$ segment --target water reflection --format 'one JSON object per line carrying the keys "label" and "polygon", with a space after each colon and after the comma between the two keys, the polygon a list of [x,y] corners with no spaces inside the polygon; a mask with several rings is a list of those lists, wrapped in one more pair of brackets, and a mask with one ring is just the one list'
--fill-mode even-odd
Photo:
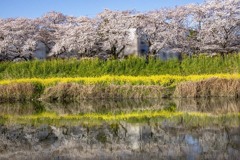
{"label": "water reflection", "polygon": [[60,114],[70,114],[81,113],[96,112],[100,113],[111,112],[113,113],[118,112],[130,112],[134,110],[158,110],[167,109],[165,110],[176,108],[175,112],[176,111],[191,112],[209,112],[217,114],[236,113],[240,112],[240,99],[220,98],[213,98],[209,99],[158,99],[138,100],[134,99],[122,100],[94,100],[82,101],[81,103],[59,104],[61,103],[56,104],[44,103],[44,106],[49,110],[54,111]]}
{"label": "water reflection", "polygon": [[[172,125],[166,120],[162,121],[145,121],[141,124],[137,123],[132,124],[122,121],[109,124],[105,122],[99,125],[91,125],[71,126],[65,125],[60,127],[45,125],[39,127],[18,125],[10,126],[0,125],[0,159],[125,159],[195,159],[239,159],[240,155],[240,128],[231,128],[228,123],[226,128],[214,126],[214,128],[204,127],[188,128],[183,125]],[[81,103],[61,104],[54,104],[43,102],[34,102],[21,104],[19,103],[0,103],[0,115],[29,115],[36,114],[47,111],[55,112],[59,114],[73,114],[94,112],[107,113],[130,112],[134,110],[165,110],[191,112],[209,112],[218,114],[231,113],[240,113],[240,99],[214,99],[163,99],[159,100],[155,99],[141,100],[98,100],[82,101]]]}
{"label": "water reflection", "polygon": [[202,146],[200,144],[198,139],[193,137],[192,135],[187,134],[185,135],[185,139],[186,145],[190,146],[187,148],[190,150],[184,151],[188,153],[187,155],[187,159],[192,160],[193,160],[201,154],[202,150]]}
{"label": "water reflection", "polygon": [[184,98],[182,99],[177,99],[173,101],[178,105],[178,110],[182,111],[186,111],[188,112],[192,111],[199,112],[209,112],[219,114],[233,113],[237,113],[240,112],[240,99],[230,98],[216,98],[198,99]]}
{"label": "water reflection", "polygon": [[85,100],[79,103],[70,103],[66,104],[58,103],[34,102],[22,103],[0,103],[0,115],[24,115],[40,113],[46,111],[55,112],[59,114],[70,114],[87,113],[94,112],[101,113],[105,113],[112,112],[110,113],[127,112],[143,110],[169,110],[173,111],[194,112],[205,112],[218,114],[235,113],[240,113],[240,99],[218,98],[213,98],[211,99],[159,99],[137,100],[132,99],[122,100]]}
{"label": "water reflection", "polygon": [[66,126],[58,128],[53,126],[42,126],[37,128],[24,126],[7,127],[1,126],[0,131],[1,144],[0,151],[0,159],[8,158],[15,159],[72,159],[156,159],[238,159],[240,156],[240,128],[234,128],[212,129],[206,128],[192,129],[164,127],[157,123],[155,124],[131,124],[124,122],[113,124],[103,124],[99,126],[75,126],[70,127]]}
{"label": "water reflection", "polygon": [[27,102],[25,103],[0,103],[0,116],[3,115],[28,115],[40,113],[45,111],[45,107],[39,102]]}
{"label": "water reflection", "polygon": [[141,100],[133,99],[115,100],[109,99],[107,100],[86,100],[79,103],[70,103],[66,104],[56,103],[57,104],[49,103],[44,103],[44,106],[49,110],[51,110],[61,114],[65,113],[66,114],[87,113],[92,112],[102,113],[106,113],[111,112],[111,113],[124,112],[129,112],[139,110],[137,111],[144,110],[157,110],[165,108],[176,104],[171,100],[161,100],[155,99]]}

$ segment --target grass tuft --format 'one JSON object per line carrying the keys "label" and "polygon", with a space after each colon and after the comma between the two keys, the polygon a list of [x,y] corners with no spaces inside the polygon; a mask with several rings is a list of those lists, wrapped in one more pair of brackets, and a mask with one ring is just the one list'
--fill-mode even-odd
{"label": "grass tuft", "polygon": [[240,80],[238,79],[225,79],[215,78],[211,78],[209,79],[203,80],[196,82],[187,82],[181,83],[178,85],[177,86],[174,95],[177,97],[185,98],[189,97],[194,98],[205,97],[203,98],[212,97],[233,97],[237,98],[240,97]]}

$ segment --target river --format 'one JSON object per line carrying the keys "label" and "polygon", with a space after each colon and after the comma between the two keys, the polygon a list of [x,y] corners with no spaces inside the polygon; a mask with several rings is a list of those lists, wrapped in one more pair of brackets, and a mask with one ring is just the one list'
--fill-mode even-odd
{"label": "river", "polygon": [[[141,100],[87,100],[80,103],[60,104],[55,104],[43,102],[19,103],[4,103],[0,104],[0,117],[12,117],[5,120],[0,120],[0,159],[54,159],[58,160],[83,159],[134,159],[138,160],[145,159],[186,159],[190,160],[201,159],[239,159],[240,155],[240,100],[236,99],[216,98],[214,99],[163,99],[159,100],[155,99]],[[190,118],[176,121],[172,121],[165,117],[158,118],[149,116],[138,119],[103,120],[96,120],[86,119],[72,123],[71,120],[65,120],[64,123],[57,121],[45,121],[41,119],[36,123],[31,123],[35,115],[40,115],[44,113],[53,113],[57,115],[83,115],[88,114],[92,115],[96,114],[105,115],[131,115],[132,112],[137,113],[144,113],[150,110],[152,114],[155,111],[166,111],[172,113],[185,113],[190,115],[201,115],[206,113],[214,117],[214,122],[200,123],[201,118],[196,119],[192,116]],[[17,122],[13,120],[16,117],[25,117],[24,121]],[[224,118],[220,118],[215,121],[219,115],[225,115]],[[230,117],[235,114],[239,115],[234,117]],[[28,118],[29,122],[27,122],[26,117]]]}

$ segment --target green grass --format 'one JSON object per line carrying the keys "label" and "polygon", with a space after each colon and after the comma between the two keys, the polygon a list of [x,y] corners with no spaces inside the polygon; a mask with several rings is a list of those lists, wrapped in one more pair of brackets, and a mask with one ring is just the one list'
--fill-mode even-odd
{"label": "green grass", "polygon": [[39,60],[15,63],[11,62],[4,62],[0,63],[0,79],[28,78],[32,78],[61,77],[90,77],[106,75],[124,75],[139,76],[160,75],[164,75],[168,74],[173,75],[211,74],[222,73],[240,73],[240,54],[236,54],[234,55],[230,55],[223,58],[219,56],[211,58],[211,57],[202,56],[189,58],[186,57],[181,63],[176,60],[165,61],[150,59],[147,65],[144,58],[136,58],[132,57],[127,59],[121,60],[112,60],[104,61],[96,59],[83,59],[85,60],[69,59],[65,60],[59,59],[43,61],[37,61]]}

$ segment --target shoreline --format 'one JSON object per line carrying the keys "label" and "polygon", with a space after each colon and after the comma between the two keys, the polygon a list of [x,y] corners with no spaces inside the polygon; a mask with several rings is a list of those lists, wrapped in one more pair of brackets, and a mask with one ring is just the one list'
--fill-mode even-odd
{"label": "shoreline", "polygon": [[223,74],[221,75],[210,75],[176,76],[165,75],[165,76],[135,77],[131,76],[112,76],[92,77],[88,78],[84,77],[68,78],[32,79],[26,79],[4,80],[0,81],[0,102],[23,102],[35,100],[53,102],[78,102],[89,99],[147,99],[151,98],[156,99],[177,97],[178,98],[200,98],[223,97],[240,98],[240,74]]}

